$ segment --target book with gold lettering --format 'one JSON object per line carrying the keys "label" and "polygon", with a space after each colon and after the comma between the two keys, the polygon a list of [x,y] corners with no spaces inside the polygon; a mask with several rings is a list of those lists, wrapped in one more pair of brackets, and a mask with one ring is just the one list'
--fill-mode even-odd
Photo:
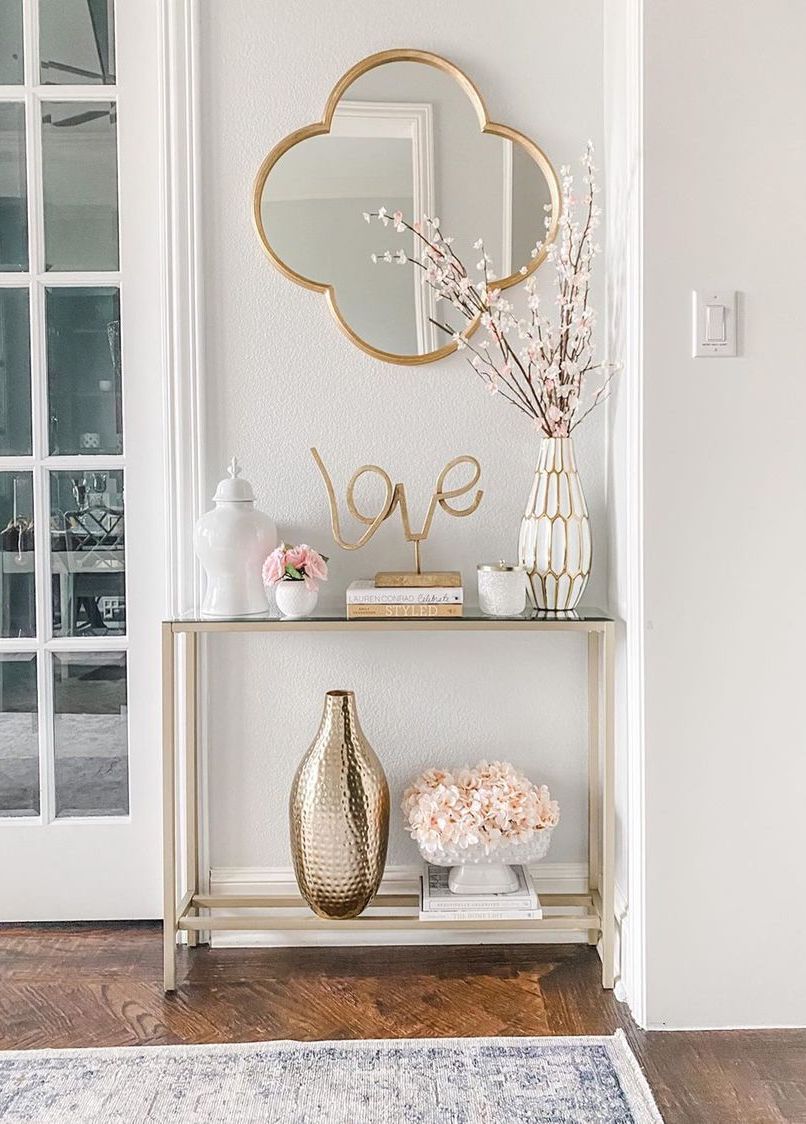
{"label": "book with gold lettering", "polygon": [[347,619],[385,619],[396,618],[425,619],[454,618],[463,616],[463,607],[461,603],[424,604],[410,603],[387,604],[367,603],[347,603]]}
{"label": "book with gold lettering", "polygon": [[348,587],[346,593],[347,604],[461,604],[463,600],[463,587],[379,588],[370,580],[359,580],[351,583]]}

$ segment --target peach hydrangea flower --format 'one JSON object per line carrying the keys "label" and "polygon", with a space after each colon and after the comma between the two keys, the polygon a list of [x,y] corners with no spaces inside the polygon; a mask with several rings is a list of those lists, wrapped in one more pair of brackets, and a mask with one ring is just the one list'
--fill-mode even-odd
{"label": "peach hydrangea flower", "polygon": [[404,793],[402,807],[410,834],[426,855],[445,850],[461,851],[481,845],[486,855],[503,845],[529,843],[539,831],[556,826],[559,821],[559,806],[545,785],[535,785],[509,763],[481,761],[475,768],[462,767],[455,772],[431,769],[420,775]]}

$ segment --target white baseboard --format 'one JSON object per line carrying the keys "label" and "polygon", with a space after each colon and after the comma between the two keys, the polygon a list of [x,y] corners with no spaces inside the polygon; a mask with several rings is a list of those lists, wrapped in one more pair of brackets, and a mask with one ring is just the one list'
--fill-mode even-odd
{"label": "white baseboard", "polygon": [[629,962],[630,942],[631,938],[630,915],[626,893],[617,882],[614,887],[615,933],[615,945],[614,954],[616,969],[616,979],[614,993],[617,1000],[631,1006],[630,1002],[629,985],[626,969]]}
{"label": "white baseboard", "polygon": [[[320,933],[297,931],[228,931],[212,934],[212,947],[258,947],[434,944],[535,943],[534,934],[527,931],[495,930],[484,931],[464,929],[457,923],[442,929],[430,929],[426,932],[391,930],[376,930],[360,939],[354,930],[341,934],[330,931]],[[216,867],[210,871],[210,892],[215,895],[244,894],[282,895],[297,892],[292,867]],[[530,869],[538,893],[585,893],[588,885],[588,872],[586,863],[542,863]],[[380,888],[388,892],[417,893],[421,867],[417,865],[387,867]],[[542,930],[539,943],[585,943],[586,934]]]}

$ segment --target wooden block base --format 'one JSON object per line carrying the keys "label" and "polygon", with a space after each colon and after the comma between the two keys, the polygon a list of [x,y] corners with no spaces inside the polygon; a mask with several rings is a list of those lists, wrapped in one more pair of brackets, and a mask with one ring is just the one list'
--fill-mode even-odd
{"label": "wooden block base", "polygon": [[404,571],[376,572],[374,583],[376,588],[425,588],[436,587],[459,588],[462,584],[461,572],[455,571],[428,571],[420,573]]}

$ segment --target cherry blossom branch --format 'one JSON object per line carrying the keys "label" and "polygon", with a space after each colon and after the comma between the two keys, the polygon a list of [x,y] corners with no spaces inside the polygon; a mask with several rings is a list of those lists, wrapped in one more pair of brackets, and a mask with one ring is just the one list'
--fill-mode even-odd
{"label": "cherry blossom branch", "polygon": [[[475,282],[453,247],[453,239],[442,235],[438,219],[426,217],[410,224],[399,210],[391,214],[383,207],[363,214],[367,222],[375,219],[401,233],[409,230],[420,253],[408,256],[403,250],[371,255],[374,261],[405,263],[410,261],[423,271],[422,283],[429,285],[437,300],[445,300],[459,311],[466,323],[459,332],[442,320],[430,318],[431,323],[452,337],[458,348],[469,348],[473,357],[467,360],[491,392],[498,393],[530,418],[548,436],[565,437],[609,396],[611,381],[619,367],[613,364],[593,364],[595,315],[589,304],[592,263],[601,250],[593,238],[600,221],[592,146],[589,142],[582,157],[584,196],[575,198],[570,166],[561,167],[561,216],[556,240],[547,245],[539,242],[532,252],[533,257],[544,251],[548,263],[554,266],[556,319],[544,313],[534,276],[526,282],[529,308],[528,319],[516,319],[511,303],[495,286],[490,259],[480,238],[472,246],[482,254],[475,268],[481,279]],[[590,372],[605,368],[607,376],[586,407],[582,401]],[[468,338],[479,322],[488,338],[478,345]],[[547,205],[544,226],[551,231],[551,208]],[[573,216],[579,204],[584,204],[582,223]],[[523,346],[513,344],[515,331]]]}

